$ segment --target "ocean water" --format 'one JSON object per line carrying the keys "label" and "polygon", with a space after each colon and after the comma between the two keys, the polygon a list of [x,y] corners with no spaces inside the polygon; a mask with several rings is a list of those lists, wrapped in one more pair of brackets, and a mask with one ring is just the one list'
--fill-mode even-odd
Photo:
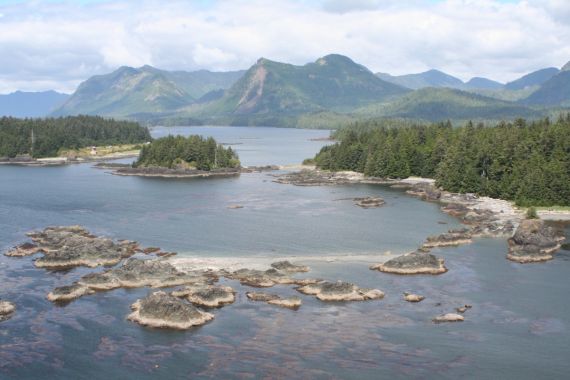
{"label": "ocean water", "polygon": [[[149,293],[150,289],[119,290],[86,296],[66,306],[55,306],[44,298],[53,287],[69,284],[92,269],[51,272],[34,268],[32,258],[17,259],[0,256],[0,298],[16,302],[17,312],[10,320],[0,323],[0,379],[219,378],[515,378],[520,379],[565,378],[570,368],[570,304],[566,298],[570,283],[570,252],[562,251],[550,262],[533,265],[514,264],[505,259],[507,247],[505,239],[479,239],[470,245],[433,251],[445,259],[450,272],[438,276],[396,276],[368,270],[369,263],[387,251],[400,254],[416,248],[428,236],[459,226],[456,220],[440,212],[437,205],[406,196],[402,191],[371,185],[304,187],[275,184],[271,173],[244,174],[237,178],[177,180],[113,176],[88,164],[61,167],[39,168],[0,166],[0,251],[25,240],[25,232],[51,225],[82,224],[99,235],[136,240],[145,246],[157,246],[185,257],[244,257],[257,258],[286,257],[312,267],[311,277],[351,281],[362,287],[377,287],[386,293],[385,300],[347,303],[323,303],[310,296],[302,296],[289,286],[278,286],[268,291],[286,295],[300,295],[304,304],[297,312],[247,300],[245,292],[252,289],[223,279],[238,291],[236,303],[213,311],[216,319],[205,325],[185,332],[148,329],[125,320],[131,303]],[[202,127],[154,128],[154,137],[170,133],[210,135],[236,149],[244,165],[294,164],[314,155],[325,142],[309,140],[327,136],[329,132],[268,128]],[[466,303],[474,305],[463,323],[434,325],[430,319]],[[375,194],[386,199],[385,207],[365,210],[354,206],[348,198]],[[402,300],[404,290],[425,294],[427,300],[415,305]],[[232,204],[244,205],[240,210],[227,209]]]}

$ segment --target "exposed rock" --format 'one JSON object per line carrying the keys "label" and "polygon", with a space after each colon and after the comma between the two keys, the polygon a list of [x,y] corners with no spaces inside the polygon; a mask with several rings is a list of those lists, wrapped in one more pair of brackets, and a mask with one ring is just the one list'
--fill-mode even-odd
{"label": "exposed rock", "polygon": [[94,294],[94,290],[93,290],[86,286],[76,283],[66,286],[55,288],[52,292],[48,293],[47,298],[49,301],[56,302],[68,302],[78,298],[84,295]]}
{"label": "exposed rock", "polygon": [[174,291],[170,294],[177,297],[183,297],[192,303],[196,305],[208,307],[220,307],[235,302],[235,292],[231,287],[227,286],[201,285],[197,286],[188,286],[181,290]]}
{"label": "exposed rock", "polygon": [[292,309],[298,309],[302,304],[302,300],[298,297],[293,297],[283,298],[278,295],[269,293],[259,292],[247,292],[246,295],[248,298],[254,301],[261,301],[270,304]]}
{"label": "exposed rock", "polygon": [[4,301],[0,300],[0,322],[4,321],[12,317],[13,313],[15,312],[16,308],[14,304],[8,301]]}
{"label": "exposed rock", "polygon": [[289,297],[287,298],[281,298],[270,300],[267,301],[268,304],[275,305],[291,309],[298,309],[302,304],[302,300],[298,297]]}
{"label": "exposed rock", "polygon": [[280,296],[274,294],[262,292],[246,292],[246,296],[251,300],[256,301],[268,302],[268,301],[280,299]]}
{"label": "exposed rock", "polygon": [[555,252],[561,247],[561,243],[565,238],[560,235],[551,227],[547,226],[543,220],[537,219],[524,219],[520,224],[516,230],[515,234],[508,240],[509,246],[509,250],[507,255],[507,259],[521,263],[529,263],[546,261],[552,259]]}
{"label": "exposed rock", "polygon": [[319,283],[306,285],[296,289],[303,294],[314,295],[320,300],[325,301],[358,301],[380,299],[384,297],[384,293],[377,289],[360,288],[354,284],[340,281],[332,282],[325,281]]}
{"label": "exposed rock", "polygon": [[257,173],[271,171],[275,171],[280,170],[280,167],[276,165],[267,165],[265,166],[250,166],[241,168],[241,172],[244,173]]}
{"label": "exposed rock", "polygon": [[116,265],[123,259],[133,255],[137,247],[135,242],[127,241],[114,242],[110,239],[93,236],[87,230],[80,226],[68,226],[64,227],[48,227],[42,231],[27,234],[37,245],[21,245],[29,252],[41,252],[44,256],[34,261],[37,267],[52,269],[61,269],[82,266],[95,267],[99,265],[108,266]]}
{"label": "exposed rock", "polygon": [[298,285],[317,282],[320,280],[314,279],[296,279],[291,277],[287,274],[280,271],[274,268],[265,271],[248,269],[244,268],[224,275],[228,278],[238,280],[243,285],[255,287],[271,287],[277,284],[294,284]]}
{"label": "exposed rock", "polygon": [[462,315],[453,313],[449,313],[442,315],[438,316],[433,319],[433,322],[437,323],[452,322],[459,322],[464,321],[464,317]]}
{"label": "exposed rock", "polygon": [[462,314],[466,312],[466,311],[472,307],[471,305],[467,305],[466,303],[466,305],[456,308],[456,310],[457,312]]}
{"label": "exposed rock", "polygon": [[244,207],[244,206],[236,204],[234,205],[230,205],[226,208],[231,209],[240,209]]}
{"label": "exposed rock", "polygon": [[20,257],[29,256],[38,253],[42,252],[41,247],[40,249],[37,245],[27,242],[13,248],[9,251],[5,253],[6,256],[15,257]]}
{"label": "exposed rock", "polygon": [[371,266],[370,269],[389,273],[409,275],[410,274],[438,274],[445,273],[447,269],[444,264],[444,260],[426,252],[416,251],[391,259],[384,263]]}
{"label": "exposed rock", "polygon": [[446,233],[441,234],[436,236],[432,236],[428,237],[426,242],[423,245],[423,247],[428,248],[439,247],[456,246],[464,244],[468,244],[472,242],[471,237],[471,232],[467,229],[459,229],[457,230],[450,230]]}
{"label": "exposed rock", "polygon": [[296,265],[288,261],[281,261],[273,263],[270,266],[278,270],[286,272],[307,272],[311,269],[310,268],[306,266]]}
{"label": "exposed rock", "polygon": [[146,254],[157,253],[155,252],[160,252],[161,249],[158,247],[147,247],[142,250],[142,253]]}
{"label": "exposed rock", "polygon": [[441,207],[441,211],[455,217],[462,217],[469,212],[469,208],[464,204],[460,203],[449,203]]}
{"label": "exposed rock", "polygon": [[160,260],[144,260],[131,258],[120,267],[106,271],[102,273],[93,273],[82,277],[79,281],[80,284],[95,290],[108,290],[121,287],[130,288],[147,286],[156,287],[166,287],[193,284],[200,285],[217,280],[215,273],[201,272],[181,272],[168,262]]}
{"label": "exposed rock", "polygon": [[190,304],[185,302],[162,291],[158,291],[142,299],[136,301],[131,307],[133,311],[128,317],[129,320],[145,326],[160,328],[183,329],[188,329],[195,326],[204,324],[214,318],[212,314],[201,311]]}
{"label": "exposed rock", "polygon": [[372,197],[368,197],[358,198],[354,198],[355,205],[356,205],[363,208],[376,208],[381,206],[385,204],[385,202],[382,198],[378,197]]}
{"label": "exposed rock", "polygon": [[207,171],[192,169],[177,168],[173,169],[157,167],[139,167],[135,168],[131,167],[118,167],[111,173],[115,175],[126,176],[157,177],[162,178],[198,178],[221,177],[239,176],[241,172],[241,168],[229,168],[215,169]]}
{"label": "exposed rock", "polygon": [[407,190],[406,193],[410,195],[418,197],[424,200],[433,201],[438,201],[441,197],[441,192],[434,184],[425,182],[419,182],[421,183],[414,184],[411,189]]}
{"label": "exposed rock", "polygon": [[425,297],[420,295],[404,292],[404,299],[409,302],[416,303],[416,302],[420,302],[425,299]]}

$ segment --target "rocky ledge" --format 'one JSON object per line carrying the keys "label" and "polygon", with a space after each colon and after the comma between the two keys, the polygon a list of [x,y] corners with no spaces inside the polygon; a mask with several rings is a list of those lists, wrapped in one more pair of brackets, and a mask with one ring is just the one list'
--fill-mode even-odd
{"label": "rocky ledge", "polygon": [[133,311],[128,317],[128,319],[141,325],[158,328],[184,329],[188,329],[194,326],[202,325],[214,318],[212,314],[201,311],[187,302],[161,291],[157,291],[142,299],[136,301],[131,307]]}
{"label": "rocky ledge", "polygon": [[203,285],[197,285],[193,286],[189,286],[182,289],[173,291],[171,294],[176,297],[180,297],[185,298],[193,304],[206,307],[217,308],[235,302],[235,292],[231,287],[227,286]]}
{"label": "rocky ledge", "polygon": [[296,288],[298,291],[307,295],[315,295],[318,300],[325,301],[359,301],[381,299],[384,297],[384,293],[377,289],[360,288],[354,284],[340,281],[334,282],[323,281],[315,284],[310,284]]}
{"label": "rocky ledge", "polygon": [[424,248],[445,247],[452,246],[456,246],[464,244],[468,244],[472,242],[471,237],[472,237],[471,233],[469,229],[464,228],[462,229],[450,230],[446,233],[441,234],[436,236],[432,236],[428,237],[426,241],[423,245]]}
{"label": "rocky ledge", "polygon": [[525,219],[519,225],[514,234],[508,241],[509,247],[507,259],[521,263],[543,262],[552,259],[555,252],[561,248],[561,243],[565,238],[556,232],[552,227],[547,226],[543,220],[537,219]]}
{"label": "rocky ledge", "polygon": [[434,255],[420,250],[400,256],[387,261],[384,263],[371,266],[370,269],[389,273],[406,275],[413,274],[440,274],[445,273],[447,269],[444,264],[444,260]]}
{"label": "rocky ledge", "polygon": [[113,242],[113,240],[92,235],[89,231],[80,226],[66,226],[62,227],[48,227],[41,231],[27,233],[35,244],[27,243],[18,246],[6,253],[7,256],[25,256],[40,253],[44,255],[35,261],[35,266],[50,269],[65,269],[80,266],[95,267],[100,265],[107,266],[112,266],[117,264],[123,259],[131,256],[136,252],[137,246],[136,242],[126,241]]}
{"label": "rocky ledge", "polygon": [[160,178],[197,178],[220,177],[225,177],[238,176],[241,172],[241,168],[235,168],[217,169],[206,171],[194,169],[174,169],[155,167],[143,167],[139,168],[127,167],[120,167],[110,173],[122,176],[162,177]]}
{"label": "rocky ledge", "polygon": [[296,310],[302,305],[302,300],[298,297],[291,297],[283,298],[280,296],[275,294],[260,292],[247,292],[246,295],[250,300],[256,301],[260,301],[265,302],[269,304]]}
{"label": "rocky ledge", "polygon": [[359,173],[344,171],[338,172],[334,172],[312,169],[304,169],[297,172],[293,172],[275,176],[274,182],[282,184],[291,184],[297,186],[313,186],[334,185],[338,185],[354,183],[366,183],[389,184],[394,183],[394,181],[371,177],[365,177]]}
{"label": "rocky ledge", "polygon": [[0,322],[7,320],[12,317],[12,316],[16,309],[14,304],[10,302],[0,300]]}

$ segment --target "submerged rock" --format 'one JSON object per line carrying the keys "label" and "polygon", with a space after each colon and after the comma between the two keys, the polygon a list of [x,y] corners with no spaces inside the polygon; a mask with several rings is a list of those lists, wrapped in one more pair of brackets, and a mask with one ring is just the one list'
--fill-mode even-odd
{"label": "submerged rock", "polygon": [[426,242],[423,245],[423,247],[428,248],[439,247],[456,246],[464,244],[468,244],[472,242],[471,237],[471,232],[467,229],[459,229],[457,230],[450,230],[446,233],[441,234],[436,236],[432,236],[428,237]]}
{"label": "submerged rock", "polygon": [[66,226],[62,227],[48,227],[41,231],[27,234],[37,245],[25,244],[10,252],[12,256],[24,254],[43,253],[43,256],[35,261],[35,266],[50,269],[62,269],[80,266],[95,267],[100,265],[107,266],[112,266],[117,264],[123,259],[133,255],[137,247],[136,242],[124,241],[115,242],[110,239],[93,236],[84,228],[80,226]]}
{"label": "submerged rock", "polygon": [[75,284],[55,288],[52,292],[48,293],[47,298],[49,301],[56,302],[68,302],[81,297],[81,296],[86,295],[93,294],[95,291],[86,286],[77,283],[73,283]]}
{"label": "submerged rock", "polygon": [[370,269],[389,273],[406,275],[411,274],[438,274],[445,273],[447,269],[444,264],[444,260],[426,252],[416,251],[389,260],[384,263],[371,266]]}
{"label": "submerged rock", "polygon": [[246,296],[251,300],[256,301],[260,301],[265,302],[273,300],[280,299],[280,296],[274,294],[262,292],[246,292]]}
{"label": "submerged rock", "polygon": [[270,266],[278,270],[286,272],[307,272],[311,269],[310,268],[306,266],[296,265],[288,261],[281,261],[273,263]]}
{"label": "submerged rock", "polygon": [[466,305],[459,307],[455,309],[457,312],[462,314],[464,313],[469,309],[473,307],[471,305],[466,304]]}
{"label": "submerged rock", "polygon": [[460,322],[464,321],[464,317],[462,315],[453,313],[449,313],[442,315],[438,316],[433,319],[433,322],[437,323],[452,322]]}
{"label": "submerged rock", "polygon": [[555,252],[561,248],[561,243],[565,238],[560,235],[551,227],[547,226],[543,220],[537,219],[524,219],[520,224],[516,230],[514,235],[508,240],[509,248],[507,259],[521,263],[529,263],[546,261],[552,259]]}
{"label": "submerged rock", "polygon": [[409,302],[416,303],[416,302],[420,302],[425,299],[425,297],[420,295],[404,292],[404,299]]}
{"label": "submerged rock", "polygon": [[27,242],[13,248],[4,254],[7,256],[12,257],[20,257],[29,256],[38,253],[42,252],[42,249],[36,245],[28,242]]}
{"label": "submerged rock", "polygon": [[361,288],[351,283],[339,281],[333,282],[324,281],[319,283],[306,285],[296,289],[303,294],[314,295],[321,301],[359,301],[379,299],[384,298],[384,293],[377,289],[373,289]]}
{"label": "submerged rock", "polygon": [[355,205],[364,208],[375,208],[383,206],[385,203],[384,199],[383,199],[379,197],[372,197],[368,197],[358,198],[354,198]]}
{"label": "submerged rock", "polygon": [[13,313],[15,312],[16,308],[14,304],[8,301],[4,301],[0,300],[0,322],[7,320],[12,317]]}
{"label": "submerged rock", "polygon": [[221,286],[207,285],[201,286],[188,286],[181,290],[173,291],[171,295],[178,297],[183,297],[192,303],[196,305],[208,307],[221,307],[225,305],[233,303],[235,300],[235,292],[230,286]]}
{"label": "submerged rock", "polygon": [[158,291],[142,299],[136,301],[131,307],[133,311],[127,318],[132,321],[145,326],[160,328],[185,329],[204,324],[214,318],[212,314],[201,311],[194,306],[164,292]]}

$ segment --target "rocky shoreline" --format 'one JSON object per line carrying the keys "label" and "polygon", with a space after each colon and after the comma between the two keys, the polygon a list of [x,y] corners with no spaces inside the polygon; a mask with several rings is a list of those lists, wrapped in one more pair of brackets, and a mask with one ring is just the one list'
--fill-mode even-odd
{"label": "rocky shoreline", "polygon": [[169,178],[198,178],[221,177],[229,177],[238,176],[242,173],[240,168],[233,169],[215,169],[207,171],[195,169],[175,169],[152,167],[135,168],[131,167],[121,167],[111,171],[111,174],[121,176],[135,176],[146,177]]}
{"label": "rocky shoreline", "polygon": [[11,158],[0,158],[0,165],[5,165],[28,166],[37,167],[58,166],[74,164],[89,163],[114,160],[130,158],[137,158],[139,154],[138,150],[137,152],[115,153],[98,156],[83,156],[74,158],[68,157],[56,157],[40,158],[38,159],[27,156],[22,156]]}

